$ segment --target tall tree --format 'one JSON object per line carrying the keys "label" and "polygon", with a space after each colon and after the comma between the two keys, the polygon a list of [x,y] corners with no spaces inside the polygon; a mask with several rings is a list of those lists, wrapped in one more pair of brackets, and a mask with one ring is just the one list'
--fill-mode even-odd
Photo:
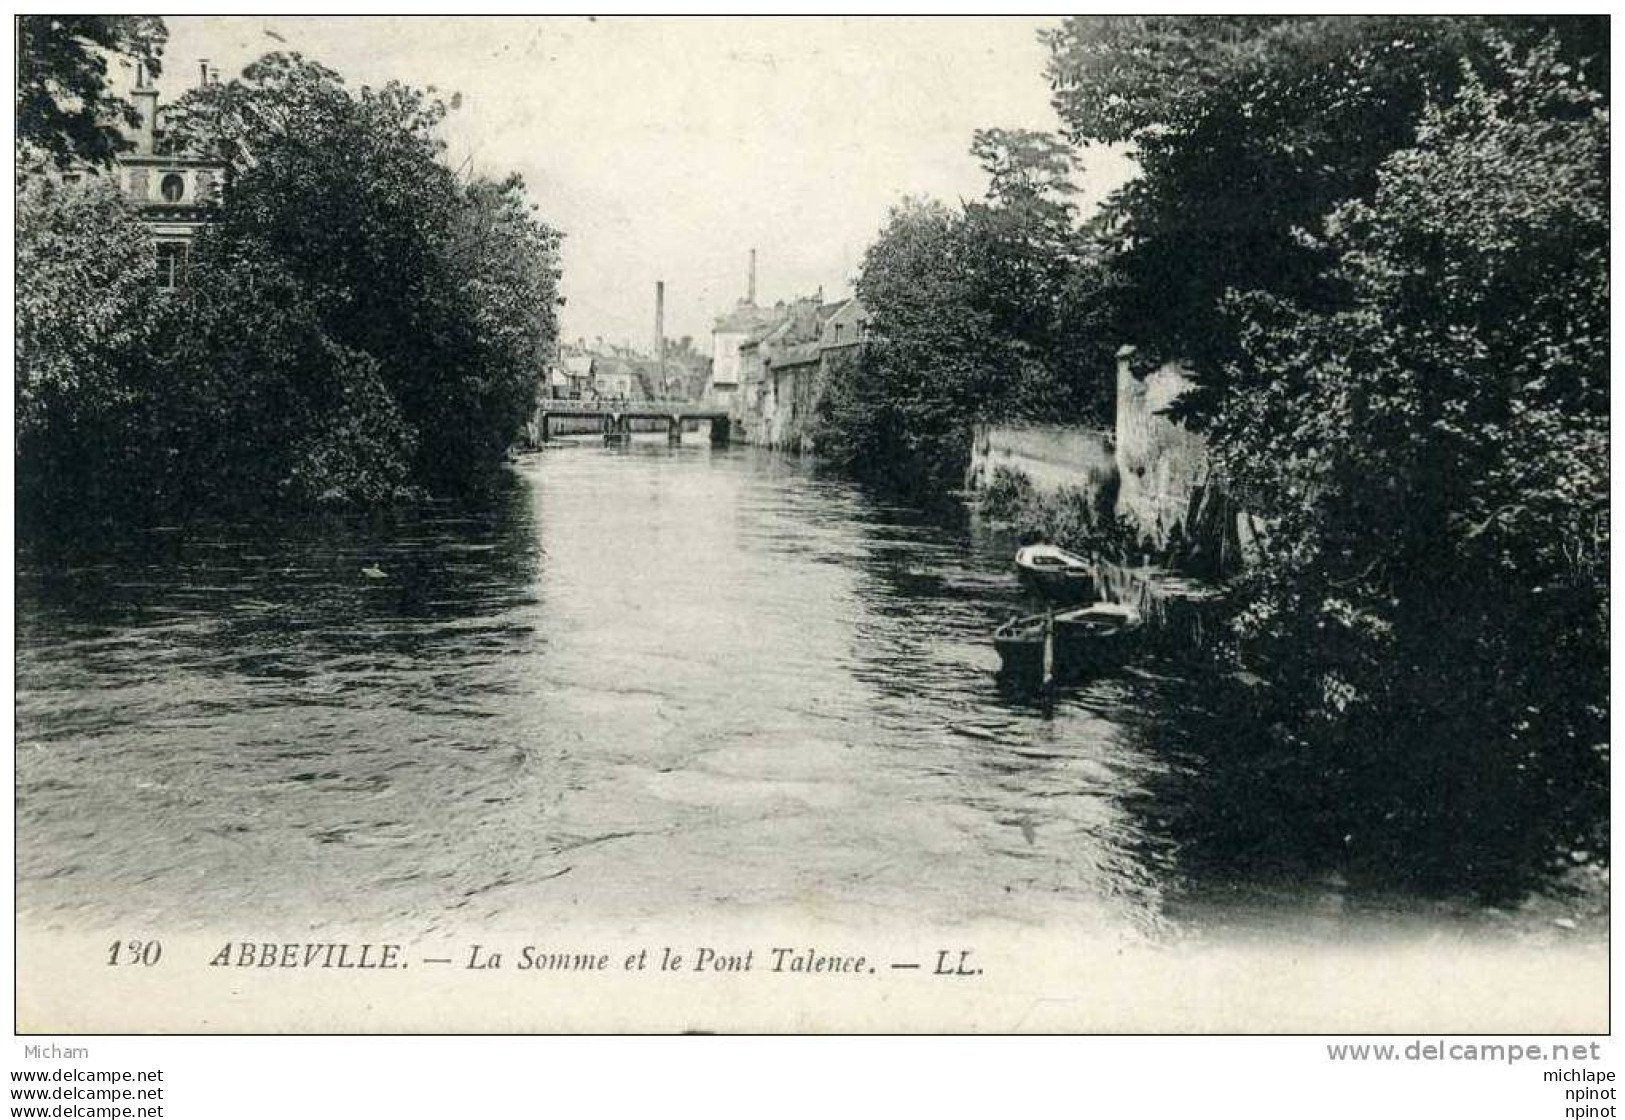
{"label": "tall tree", "polygon": [[1344,199],[1369,197],[1384,159],[1413,142],[1422,107],[1431,99],[1447,98],[1460,80],[1460,61],[1485,61],[1489,35],[1498,31],[1528,43],[1553,30],[1570,65],[1605,69],[1606,27],[1595,20],[1507,20],[1403,16],[1317,17],[1077,16],[1047,36],[1055,107],[1075,143],[1129,143],[1143,172],[1106,207],[1119,280],[1118,331],[1150,361],[1177,359],[1190,363],[1204,387],[1181,402],[1186,418],[1199,423],[1215,402],[1224,367],[1237,353],[1236,333],[1221,309],[1226,291],[1263,290],[1326,307],[1338,297],[1326,280],[1326,258],[1298,232],[1323,233],[1323,218]]}
{"label": "tall tree", "polygon": [[819,449],[855,467],[880,473],[888,462],[907,465],[907,474],[927,492],[958,486],[967,462],[973,424],[1004,419],[1104,419],[1111,391],[1111,337],[1098,320],[1100,302],[1092,298],[1101,273],[1094,243],[1078,226],[1071,179],[1076,157],[1052,134],[990,128],[976,133],[971,147],[990,179],[986,198],[951,209],[936,202],[914,201],[894,209],[885,228],[866,253],[856,289],[870,315],[874,339],[857,361],[842,364],[825,395],[818,438]]}
{"label": "tall tree", "polygon": [[450,277],[468,301],[475,345],[449,398],[463,397],[476,405],[468,414],[476,427],[458,441],[489,462],[503,455],[531,413],[541,377],[557,347],[561,233],[539,218],[537,205],[529,201],[522,178],[516,174],[501,180],[475,178],[464,190],[450,245]]}
{"label": "tall tree", "polygon": [[110,184],[75,186],[34,175],[19,186],[16,248],[15,445],[19,515],[22,521],[53,519],[60,512],[119,504],[133,476],[120,457],[135,442],[140,389],[148,377],[162,309],[154,280],[154,250],[149,231]]}
{"label": "tall tree", "polygon": [[144,16],[22,15],[17,20],[18,69],[17,134],[19,164],[53,163],[58,168],[108,165],[116,154],[130,147],[123,130],[137,126],[139,119],[134,106],[116,93],[109,79],[109,63],[145,63],[154,77],[158,74],[168,32],[161,18]]}
{"label": "tall tree", "polygon": [[220,243],[253,243],[275,258],[310,293],[336,343],[369,356],[417,437],[418,476],[451,483],[476,479],[496,464],[518,433],[556,331],[558,234],[533,214],[518,182],[463,184],[443,160],[437,128],[454,103],[397,82],[350,91],[336,73],[296,54],[276,53],[256,61],[238,79],[194,91],[178,103],[170,119],[173,143],[215,152],[234,166],[231,203],[219,227]]}
{"label": "tall tree", "polygon": [[1330,765],[1355,773],[1411,773],[1428,792],[1360,799],[1368,828],[1415,840],[1414,826],[1469,842],[1440,853],[1489,878],[1544,856],[1554,839],[1587,848],[1588,837],[1559,831],[1584,817],[1573,808],[1602,794],[1607,705],[1609,146],[1606,103],[1550,39],[1529,50],[1490,40],[1491,57],[1462,71],[1454,96],[1420,113],[1415,141],[1378,165],[1372,197],[1333,209],[1313,250],[1332,262],[1325,280],[1342,298],[1330,308],[1264,291],[1232,295],[1227,309],[1239,326],[1239,346],[1211,423],[1215,450],[1237,494],[1267,525],[1261,557],[1239,586],[1238,634],[1246,658],[1302,706],[1292,722],[1307,742],[1341,745]]}

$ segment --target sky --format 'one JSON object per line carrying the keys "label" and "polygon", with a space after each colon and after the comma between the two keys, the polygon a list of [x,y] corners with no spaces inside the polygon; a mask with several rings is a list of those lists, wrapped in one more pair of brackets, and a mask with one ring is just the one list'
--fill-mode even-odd
{"label": "sky", "polygon": [[[1002,18],[339,18],[281,17],[170,17],[162,86],[167,100],[196,82],[200,57],[227,79],[270,50],[296,50],[340,72],[352,87],[397,79],[462,97],[444,128],[450,162],[496,177],[519,171],[545,218],[565,232],[562,336],[653,345],[655,280],[666,281],[666,336],[690,335],[708,351],[712,320],[745,295],[748,251],[758,250],[758,303],[823,292],[827,301],[845,295],[890,206],[909,194],[952,200],[981,196],[986,180],[967,150],[975,128],[1055,128],[1037,29],[1054,20]],[[1085,152],[1081,200],[1086,207],[1131,175],[1133,166],[1119,151]]]}

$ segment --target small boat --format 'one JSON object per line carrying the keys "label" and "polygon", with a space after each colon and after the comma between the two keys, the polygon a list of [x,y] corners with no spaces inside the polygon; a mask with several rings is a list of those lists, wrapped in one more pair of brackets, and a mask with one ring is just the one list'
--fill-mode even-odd
{"label": "small boat", "polygon": [[1001,659],[1001,673],[1013,676],[1042,678],[1044,670],[1046,631],[1048,623],[1048,614],[1038,614],[1014,618],[998,628],[994,635],[994,645]]}
{"label": "small boat", "polygon": [[1054,670],[1057,677],[1079,678],[1096,674],[1120,666],[1132,648],[1143,621],[1137,609],[1123,604],[1098,602],[1088,607],[1057,614],[1054,619]]}
{"label": "small boat", "polygon": [[1032,591],[1048,599],[1069,603],[1093,601],[1097,594],[1094,565],[1085,558],[1050,544],[1033,544],[1017,549],[1014,562],[1021,582]]}

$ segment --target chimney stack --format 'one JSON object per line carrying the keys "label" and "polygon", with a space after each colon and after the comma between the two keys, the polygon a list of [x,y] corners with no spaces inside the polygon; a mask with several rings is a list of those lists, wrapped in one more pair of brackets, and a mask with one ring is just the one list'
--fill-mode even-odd
{"label": "chimney stack", "polygon": [[139,117],[139,130],[135,139],[137,155],[151,155],[155,151],[158,92],[152,82],[150,69],[147,62],[141,60],[137,65],[135,86],[132,92],[132,98]]}
{"label": "chimney stack", "polygon": [[199,88],[206,88],[210,83],[210,70],[208,58],[201,58],[198,60],[199,68]]}
{"label": "chimney stack", "polygon": [[664,332],[664,280],[656,280],[656,303],[655,336],[660,380],[663,391],[666,373],[666,340]]}
{"label": "chimney stack", "polygon": [[749,265],[747,295],[746,302],[750,305],[754,306],[756,298],[756,249],[752,248],[749,252]]}

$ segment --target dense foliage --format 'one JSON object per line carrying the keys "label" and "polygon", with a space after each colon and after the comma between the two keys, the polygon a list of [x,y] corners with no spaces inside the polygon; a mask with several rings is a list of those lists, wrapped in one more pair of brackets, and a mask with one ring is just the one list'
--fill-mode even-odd
{"label": "dense foliage", "polygon": [[20,206],[19,491],[25,517],[266,512],[316,504],[374,505],[422,488],[475,485],[487,477],[522,431],[556,330],[559,234],[537,217],[519,179],[463,181],[441,162],[435,130],[448,108],[428,93],[395,83],[351,93],[334,73],[294,55],[270,55],[249,67],[241,79],[195,90],[168,114],[167,146],[224,158],[232,171],[226,206],[193,247],[189,283],[174,293],[155,291],[152,242],[138,216],[111,190],[29,181]]}
{"label": "dense foliage", "polygon": [[130,146],[121,129],[133,129],[139,121],[134,105],[114,92],[108,78],[109,65],[145,61],[153,76],[157,76],[168,32],[160,19],[151,16],[25,15],[17,16],[18,82],[16,106],[18,168],[35,168],[48,163],[60,169],[87,165],[102,166]]}
{"label": "dense foliage", "polygon": [[[1600,795],[1607,727],[1608,117],[1602,101],[1549,42],[1528,52],[1503,43],[1481,77],[1468,67],[1453,99],[1419,114],[1415,143],[1383,161],[1370,199],[1337,206],[1312,249],[1334,262],[1324,278],[1338,300],[1322,309],[1267,290],[1233,295],[1226,311],[1239,326],[1240,350],[1211,423],[1215,449],[1237,496],[1268,525],[1262,557],[1241,583],[1236,630],[1245,662],[1273,682],[1296,713],[1292,730],[1305,749],[1335,747],[1335,774],[1377,767],[1417,777],[1400,799],[1360,805],[1389,841],[1444,823],[1472,841],[1462,860],[1491,877],[1554,840],[1543,828],[1553,807]],[[1586,836],[1558,835],[1572,847],[1589,848]]]}
{"label": "dense foliage", "polygon": [[19,184],[16,249],[15,424],[18,499],[21,512],[64,514],[89,506],[120,504],[132,478],[116,459],[139,437],[138,408],[152,369],[152,348],[160,330],[161,300],[155,286],[154,248],[147,230],[112,186],[66,187],[48,178],[31,177]]}
{"label": "dense foliage", "polygon": [[175,107],[170,143],[217,154],[233,166],[231,201],[215,238],[216,246],[275,258],[309,295],[336,344],[371,356],[381,379],[417,436],[416,475],[436,483],[477,478],[500,459],[521,430],[546,350],[556,337],[558,233],[536,218],[518,178],[464,184],[442,161],[436,129],[449,107],[431,94],[395,82],[351,93],[336,74],[295,54],[270,54],[247,68],[241,79],[197,89]]}
{"label": "dense foliage", "polygon": [[832,377],[820,407],[816,444],[829,458],[872,477],[885,472],[928,492],[956,486],[964,473],[972,425],[994,419],[1108,416],[1110,353],[1104,332],[1092,327],[1100,311],[1089,238],[1078,228],[1070,179],[1074,161],[1069,148],[1051,136],[1023,131],[989,130],[977,134],[972,149],[990,175],[988,197],[953,208],[928,200],[910,200],[894,209],[885,228],[866,253],[855,289],[870,313],[874,341]]}
{"label": "dense foliage", "polygon": [[1181,403],[1180,416],[1200,425],[1222,388],[1223,371],[1238,353],[1238,336],[1222,305],[1229,290],[1276,292],[1312,306],[1332,306],[1339,294],[1324,281],[1328,262],[1316,241],[1298,238],[1297,230],[1319,233],[1336,204],[1370,195],[1383,160],[1412,144],[1424,104],[1449,99],[1467,64],[1482,64],[1498,32],[1529,42],[1551,29],[1570,61],[1606,51],[1606,21],[1406,16],[1102,16],[1073,18],[1047,37],[1051,52],[1048,74],[1067,135],[1079,144],[1129,144],[1142,173],[1111,200],[1102,219],[1111,236],[1116,336],[1152,365],[1169,359],[1185,362],[1201,385]]}

